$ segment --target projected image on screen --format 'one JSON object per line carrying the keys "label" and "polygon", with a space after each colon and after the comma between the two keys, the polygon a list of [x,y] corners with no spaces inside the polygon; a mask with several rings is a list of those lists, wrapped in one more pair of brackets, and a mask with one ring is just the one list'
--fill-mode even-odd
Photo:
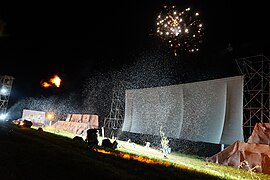
{"label": "projected image on screen", "polygon": [[226,78],[175,85],[160,87],[140,89],[126,90],[125,117],[122,130],[124,131],[143,134],[159,135],[160,131],[161,126],[167,137],[177,138],[203,142],[231,144],[237,140],[243,141],[242,123],[243,121],[242,115],[243,95],[243,76],[236,76],[234,77]]}

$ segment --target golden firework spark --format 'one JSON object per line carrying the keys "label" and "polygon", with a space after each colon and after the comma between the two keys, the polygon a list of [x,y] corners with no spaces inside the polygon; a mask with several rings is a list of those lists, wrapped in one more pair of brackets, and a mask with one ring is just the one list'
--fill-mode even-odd
{"label": "golden firework spark", "polygon": [[178,11],[176,6],[167,7],[169,6],[164,6],[164,9],[160,13],[157,18],[156,25],[156,31],[158,36],[169,45],[169,47],[173,49],[176,56],[177,50],[181,50],[189,52],[195,52],[199,51],[199,47],[202,43],[203,31],[204,30],[203,25],[199,17],[199,12],[192,12],[190,8],[187,8],[182,11]]}

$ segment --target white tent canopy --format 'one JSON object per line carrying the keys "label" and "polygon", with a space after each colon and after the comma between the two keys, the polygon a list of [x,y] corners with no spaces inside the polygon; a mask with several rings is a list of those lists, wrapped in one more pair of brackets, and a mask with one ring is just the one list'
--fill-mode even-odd
{"label": "white tent canopy", "polygon": [[156,135],[160,135],[160,127],[162,127],[163,131],[167,137],[177,138],[195,141],[214,143],[230,144],[238,140],[243,141],[243,131],[242,127],[243,119],[243,76],[235,76],[233,77],[225,78],[175,85],[161,87],[127,90],[126,89],[125,116],[122,131],[144,134]]}

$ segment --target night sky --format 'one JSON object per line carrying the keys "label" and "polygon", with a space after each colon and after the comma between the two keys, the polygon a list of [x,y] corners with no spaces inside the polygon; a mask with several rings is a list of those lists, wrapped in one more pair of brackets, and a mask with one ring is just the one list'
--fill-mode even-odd
{"label": "night sky", "polygon": [[[21,99],[29,96],[33,97],[37,96],[66,93],[79,90],[89,77],[99,74],[125,69],[138,61],[139,57],[165,57],[159,59],[173,66],[176,73],[170,76],[172,80],[168,84],[200,80],[209,78],[229,76],[238,74],[235,59],[260,54],[269,55],[270,50],[267,7],[266,2],[256,1],[243,1],[243,3],[227,0],[216,1],[206,0],[166,1],[156,0],[138,1],[130,0],[128,1],[115,1],[111,3],[95,1],[84,3],[74,1],[70,2],[66,1],[60,4],[46,2],[42,3],[19,3],[1,4],[0,11],[0,18],[6,23],[4,32],[0,39],[1,68],[0,75],[9,75],[15,77],[11,98],[11,104]],[[190,7],[199,11],[205,28],[205,33],[201,50],[195,54],[182,53],[175,58],[168,47],[164,46],[155,34],[155,21],[163,6],[171,4],[175,5],[180,8]],[[60,89],[53,88],[45,89],[40,85],[40,81],[47,79],[54,74],[58,74],[64,81]],[[145,71],[146,75],[151,79],[151,72]],[[233,51],[226,49],[230,43]],[[125,79],[131,79],[125,75]],[[164,62],[159,62],[159,66]],[[158,86],[162,84],[154,83]]]}

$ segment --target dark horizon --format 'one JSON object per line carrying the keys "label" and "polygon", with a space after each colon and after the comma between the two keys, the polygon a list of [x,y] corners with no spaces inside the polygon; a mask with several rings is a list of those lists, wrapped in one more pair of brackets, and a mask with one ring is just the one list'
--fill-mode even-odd
{"label": "dark horizon", "polygon": [[[23,98],[32,97],[47,97],[74,93],[80,95],[84,85],[91,79],[112,74],[119,79],[129,80],[138,87],[149,87],[196,81],[229,76],[239,74],[235,61],[236,58],[246,57],[261,54],[268,56],[270,51],[269,34],[266,27],[267,12],[265,3],[247,2],[220,1],[216,2],[195,0],[191,1],[151,1],[143,2],[134,0],[121,2],[89,4],[74,3],[56,4],[47,3],[43,4],[29,4],[25,3],[11,4],[3,4],[0,8],[0,17],[5,23],[4,35],[0,37],[1,69],[1,75],[9,75],[15,78],[10,101],[10,106]],[[205,32],[201,50],[195,54],[189,54],[183,51],[175,58],[170,49],[162,43],[155,33],[155,19],[164,6],[172,3],[181,9],[188,7],[198,9],[205,27]],[[54,74],[58,74],[63,79],[63,84],[59,89],[55,88],[44,89],[40,84],[42,80],[47,79]],[[112,82],[109,76],[104,83]],[[110,88],[105,93],[111,93]],[[232,49],[227,49],[231,45]],[[107,98],[106,102],[110,103]]]}

